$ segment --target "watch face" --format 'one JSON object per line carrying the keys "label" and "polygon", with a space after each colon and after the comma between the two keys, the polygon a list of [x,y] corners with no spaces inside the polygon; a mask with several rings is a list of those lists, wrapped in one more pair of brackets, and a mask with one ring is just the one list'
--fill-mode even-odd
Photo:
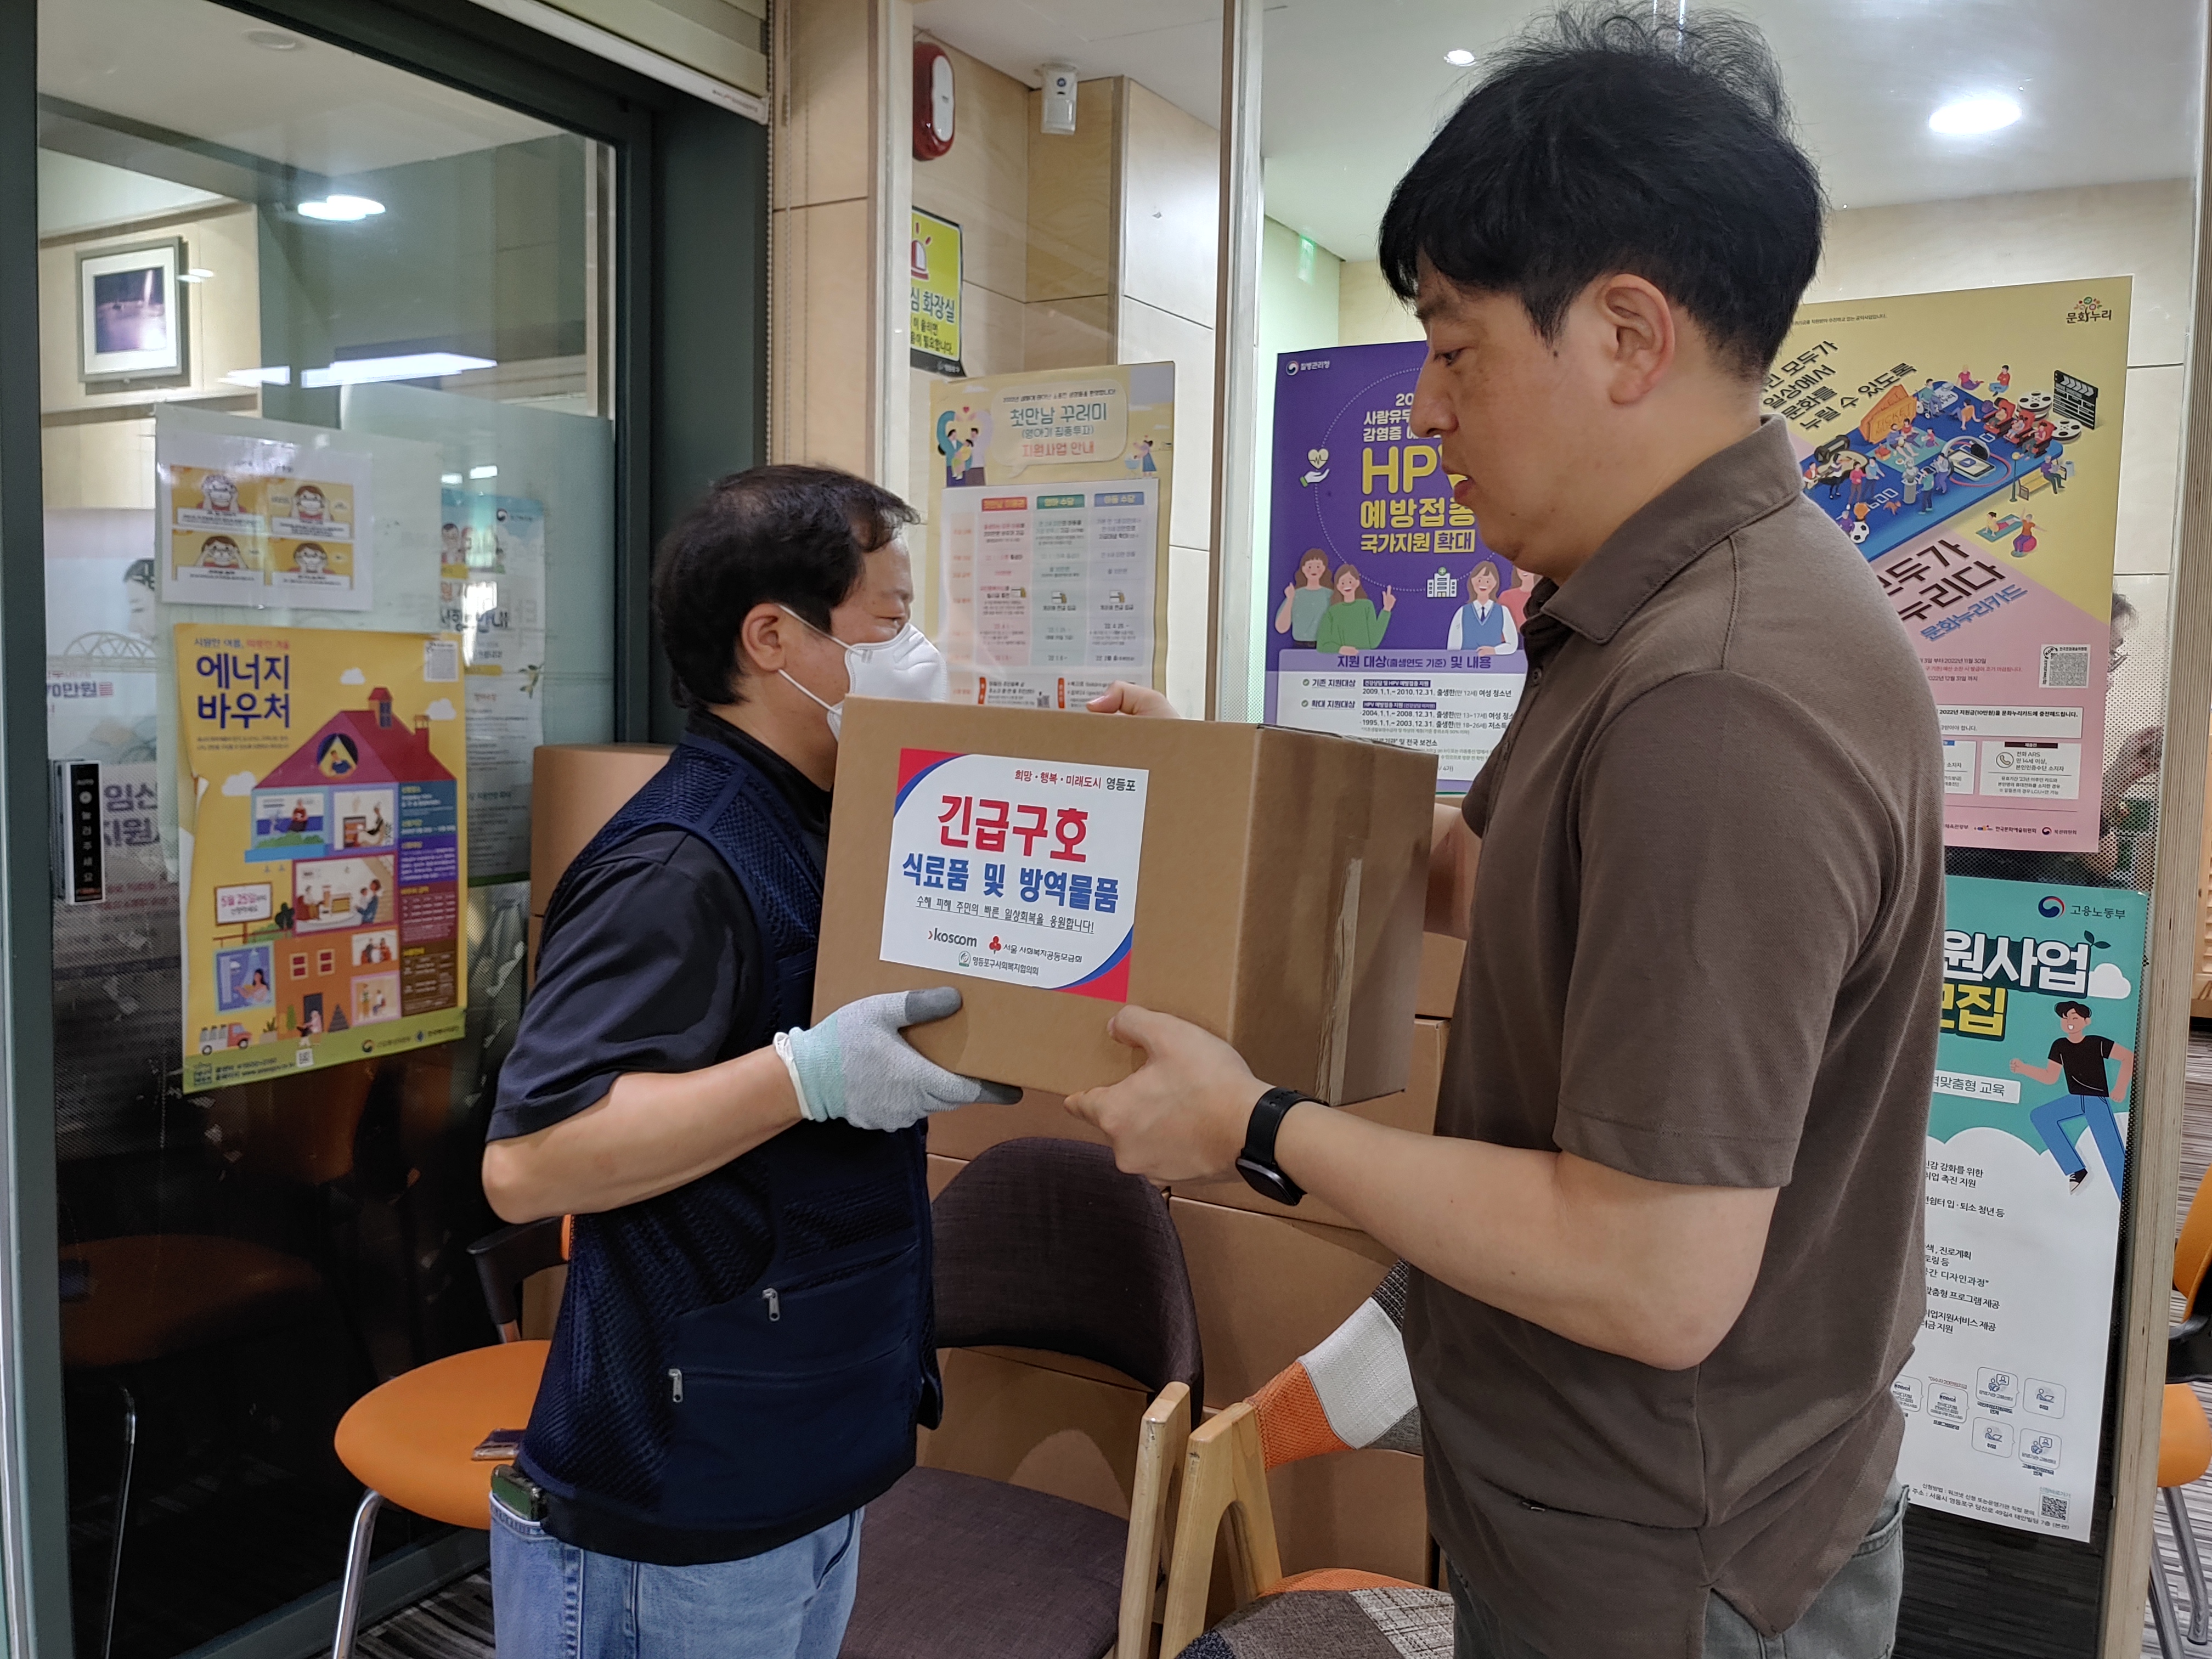
{"label": "watch face", "polygon": [[1296,1205],[1304,1195],[1304,1192],[1279,1170],[1241,1155],[1236,1167],[1249,1186],[1261,1195],[1286,1205]]}

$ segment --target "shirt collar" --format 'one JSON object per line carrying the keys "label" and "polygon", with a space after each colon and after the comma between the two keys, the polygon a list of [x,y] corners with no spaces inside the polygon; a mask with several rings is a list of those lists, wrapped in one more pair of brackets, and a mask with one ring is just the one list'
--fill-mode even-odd
{"label": "shirt collar", "polygon": [[1595,643],[1605,644],[1664,585],[1710,549],[1752,522],[1776,512],[1802,494],[1803,480],[1790,447],[1787,426],[1769,415],[1753,433],[1709,458],[1630,516],[1569,579],[1545,598],[1543,613]]}

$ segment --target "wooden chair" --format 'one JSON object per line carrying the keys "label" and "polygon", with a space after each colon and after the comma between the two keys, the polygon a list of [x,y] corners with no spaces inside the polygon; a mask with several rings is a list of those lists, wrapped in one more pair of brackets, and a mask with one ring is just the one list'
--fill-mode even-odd
{"label": "wooden chair", "polygon": [[1202,1391],[1196,1312],[1177,1234],[1163,1195],[1146,1181],[1116,1170],[1110,1149],[1079,1141],[1037,1138],[1006,1142],[980,1155],[945,1188],[934,1204],[936,1337],[940,1348],[1015,1347],[1085,1359],[1132,1378],[1154,1396],[1138,1428],[1136,1472],[1128,1522],[1085,1504],[965,1473],[919,1467],[866,1509],[854,1607],[842,1650],[845,1659],[1147,1659],[1170,1487]]}
{"label": "wooden chair", "polygon": [[[2191,1600],[2188,1641],[2201,1645],[2212,1632],[2212,1601],[2182,1490],[2203,1478],[2212,1466],[2212,1428],[2191,1383],[2212,1379],[2212,1282],[2208,1282],[2208,1267],[2212,1267],[2212,1175],[2198,1186],[2176,1243],[2172,1284],[2185,1298],[2185,1318],[2170,1327],[2157,1480],[2181,1558]],[[2161,1565],[2154,1561],[2150,1587],[2154,1623],[2166,1659],[2182,1659],[2172,1592]]]}
{"label": "wooden chair", "polygon": [[490,1474],[496,1463],[474,1460],[472,1450],[492,1430],[526,1426],[550,1344],[520,1337],[522,1285],[532,1274],[560,1265],[567,1258],[567,1227],[560,1218],[505,1228],[471,1246],[500,1342],[430,1362],[392,1379],[356,1401],[339,1423],[334,1443],[338,1457],[367,1489],[356,1515],[340,1592],[331,1659],[351,1659],[377,1516],[386,1502],[453,1526],[488,1531]]}

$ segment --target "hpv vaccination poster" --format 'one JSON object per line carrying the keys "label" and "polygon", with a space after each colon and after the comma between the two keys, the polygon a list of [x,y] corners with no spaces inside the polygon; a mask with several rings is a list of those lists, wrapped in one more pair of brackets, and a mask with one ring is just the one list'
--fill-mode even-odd
{"label": "hpv vaccination poster", "polygon": [[1899,1471],[1917,1504],[2015,1528],[2083,1540],[2090,1536],[2144,961],[2146,899],[2130,891],[1953,877],[1948,879],[1939,1054],[1929,1123],[1924,1204],[1927,1308],[1919,1339],[1893,1389],[1907,1425]]}
{"label": "hpv vaccination poster", "polygon": [[203,1090],[441,1042],[462,1035],[466,987],[460,951],[461,899],[466,877],[463,823],[466,772],[460,641],[453,636],[185,623],[174,629],[179,694],[184,1088]]}
{"label": "hpv vaccination poster", "polygon": [[1268,724],[1395,744],[1437,756],[1439,793],[1463,793],[1504,731],[1519,700],[1528,669],[1519,635],[1533,580],[1484,544],[1472,512],[1455,502],[1437,445],[1412,434],[1411,404],[1425,346],[1417,341],[1284,353],[1277,359],[1265,629],[1265,718]]}
{"label": "hpv vaccination poster", "polygon": [[2120,277],[1826,303],[1802,309],[1766,383],[1765,406],[1788,422],[1809,497],[1858,544],[1915,644],[1940,706],[1946,757],[1946,843],[1954,846],[2090,852],[2097,847],[2130,279]]}

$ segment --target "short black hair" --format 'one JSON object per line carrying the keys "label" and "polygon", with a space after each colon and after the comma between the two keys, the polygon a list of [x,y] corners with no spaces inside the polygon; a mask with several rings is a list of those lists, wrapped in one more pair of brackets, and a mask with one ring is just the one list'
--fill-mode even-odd
{"label": "short black hair", "polygon": [[2062,1016],[2069,1011],[2076,1012],[2085,1020],[2093,1020],[2094,1017],[2092,1011],[2086,1004],[2070,1000],[2057,1002],[2054,1007],[2054,1015]]}
{"label": "short black hair", "polygon": [[1395,188],[1380,227],[1379,261],[1401,298],[1415,297],[1424,263],[1466,289],[1518,296],[1542,337],[1555,341],[1571,300],[1598,276],[1625,270],[1650,281],[1692,317],[1721,356],[1750,379],[1764,374],[1779,349],[1820,258],[1824,201],[1816,167],[1795,141],[1779,71],[1760,33],[1740,17],[1702,11],[1686,23],[1620,7],[1616,3],[1562,9],[1506,46]]}
{"label": "short black hair", "polygon": [[832,611],[852,593],[863,575],[865,556],[884,546],[920,515],[896,495],[849,473],[818,465],[764,465],[724,477],[668,533],[659,550],[653,586],[653,611],[678,702],[690,707],[743,702],[735,644],[744,619],[760,603],[780,604],[827,633]]}

